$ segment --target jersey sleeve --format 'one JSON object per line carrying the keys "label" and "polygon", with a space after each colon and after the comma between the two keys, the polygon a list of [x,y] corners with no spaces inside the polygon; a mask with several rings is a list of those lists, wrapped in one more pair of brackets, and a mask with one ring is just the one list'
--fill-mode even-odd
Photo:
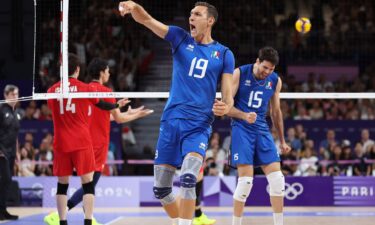
{"label": "jersey sleeve", "polygon": [[116,99],[114,98],[104,98],[103,100],[110,103],[115,104],[116,104]]}
{"label": "jersey sleeve", "polygon": [[227,49],[224,54],[224,61],[223,65],[224,65],[223,69],[223,73],[233,74],[235,65],[235,61],[234,56],[231,50]]}
{"label": "jersey sleeve", "polygon": [[175,26],[169,26],[168,32],[166,36],[165,35],[165,40],[171,43],[173,50],[177,49],[177,48],[180,44],[186,37],[188,35],[186,31],[183,29],[179,27]]}

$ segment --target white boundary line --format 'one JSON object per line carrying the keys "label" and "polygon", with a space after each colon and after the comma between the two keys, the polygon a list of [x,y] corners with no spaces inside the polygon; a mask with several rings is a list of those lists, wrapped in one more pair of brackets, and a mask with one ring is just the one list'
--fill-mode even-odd
{"label": "white boundary line", "polygon": [[114,223],[125,218],[126,217],[121,216],[119,217],[115,218],[117,219],[112,220],[107,223],[103,224],[105,225],[109,225]]}

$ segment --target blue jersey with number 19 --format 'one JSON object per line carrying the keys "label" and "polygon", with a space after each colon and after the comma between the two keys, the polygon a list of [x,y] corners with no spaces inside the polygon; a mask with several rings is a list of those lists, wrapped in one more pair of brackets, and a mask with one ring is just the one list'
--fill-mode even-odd
{"label": "blue jersey with number 19", "polygon": [[275,92],[278,80],[278,75],[274,72],[268,76],[265,80],[258,80],[254,77],[253,72],[253,64],[243,65],[244,66],[239,67],[240,71],[240,77],[238,89],[236,96],[234,98],[234,107],[244,112],[253,112],[257,113],[257,118],[254,124],[250,124],[246,121],[238,119],[233,119],[232,125],[241,125],[245,128],[250,131],[257,132],[269,132],[269,127],[266,121],[266,115],[268,108],[268,104]]}
{"label": "blue jersey with number 19", "polygon": [[165,39],[171,43],[173,58],[173,72],[169,98],[165,107],[163,115],[161,119],[162,121],[170,119],[188,119],[204,121],[212,123],[213,119],[212,107],[214,102],[218,83],[221,79],[221,74],[226,73],[233,74],[234,68],[234,57],[232,52],[226,47],[215,41],[209,44],[201,44],[196,42],[190,35],[190,34],[181,28],[174,26],[170,26]]}

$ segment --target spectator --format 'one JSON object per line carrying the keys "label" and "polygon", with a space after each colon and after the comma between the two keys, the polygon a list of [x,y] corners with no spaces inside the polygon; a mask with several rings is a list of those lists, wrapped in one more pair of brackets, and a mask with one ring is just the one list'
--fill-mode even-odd
{"label": "spectator", "polygon": [[299,152],[302,148],[302,145],[301,140],[297,139],[296,136],[295,132],[295,128],[292,127],[288,129],[287,132],[286,142],[292,143],[291,144],[292,151],[293,150],[295,150]]}
{"label": "spectator", "polygon": [[322,148],[326,150],[328,150],[330,145],[331,146],[332,146],[337,144],[337,140],[335,138],[335,131],[331,129],[330,128],[327,132],[326,137],[326,139],[320,142],[320,149],[322,149]]}
{"label": "spectator", "polygon": [[20,156],[21,157],[20,160],[18,167],[18,176],[28,177],[33,176],[35,176],[34,172],[35,168],[35,163],[34,165],[33,159],[32,150],[22,146]]}
{"label": "spectator", "polygon": [[354,159],[360,161],[354,165],[354,176],[365,176],[367,172],[367,166],[364,160],[365,159],[363,151],[363,146],[361,143],[357,143],[354,149]]}
{"label": "spectator", "polygon": [[313,176],[317,175],[318,165],[317,167],[318,158],[312,154],[314,153],[312,149],[310,148],[305,148],[305,149],[302,153],[302,157],[298,167],[298,170],[293,174],[296,176]]}
{"label": "spectator", "polygon": [[370,147],[369,148],[369,152],[367,153],[367,157],[365,157],[369,160],[370,160],[374,161],[374,162],[368,164],[367,167],[367,176],[375,176],[375,149],[375,144]]}
{"label": "spectator", "polygon": [[217,165],[215,162],[215,159],[211,157],[207,157],[205,161],[205,166],[206,164],[204,171],[204,175],[207,176],[218,176],[223,177],[224,175],[223,173],[218,170]]}
{"label": "spectator", "polygon": [[370,133],[368,129],[363,129],[361,133],[361,137],[362,151],[363,154],[366,154],[367,152],[368,147],[374,145],[374,141],[371,139],[370,138]]}
{"label": "spectator", "polygon": [[209,158],[213,158],[215,161],[216,167],[219,173],[223,173],[226,160],[226,154],[224,149],[220,148],[219,143],[219,138],[217,138],[213,135],[210,141],[210,147],[206,152],[206,157]]}
{"label": "spectator", "polygon": [[322,106],[321,108],[320,101],[316,100],[313,103],[313,107],[309,110],[309,114],[311,118],[311,119],[315,120],[320,119],[322,119],[324,114],[323,113]]}

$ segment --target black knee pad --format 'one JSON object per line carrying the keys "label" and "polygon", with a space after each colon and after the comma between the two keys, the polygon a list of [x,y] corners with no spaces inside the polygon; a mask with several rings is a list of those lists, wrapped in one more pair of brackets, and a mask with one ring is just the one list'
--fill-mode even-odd
{"label": "black knee pad", "polygon": [[181,187],[186,188],[195,188],[197,180],[196,176],[193,174],[189,173],[185,173],[180,176]]}
{"label": "black knee pad", "polygon": [[57,193],[55,194],[60,195],[67,195],[67,191],[69,186],[69,184],[63,184],[58,182],[57,189]]}
{"label": "black knee pad", "polygon": [[82,189],[83,187],[84,194],[91,194],[95,195],[95,186],[93,182],[92,181],[88,183],[82,184]]}
{"label": "black knee pad", "polygon": [[172,188],[170,187],[153,187],[153,190],[155,198],[159,199],[159,200],[164,198],[170,194],[172,193]]}

